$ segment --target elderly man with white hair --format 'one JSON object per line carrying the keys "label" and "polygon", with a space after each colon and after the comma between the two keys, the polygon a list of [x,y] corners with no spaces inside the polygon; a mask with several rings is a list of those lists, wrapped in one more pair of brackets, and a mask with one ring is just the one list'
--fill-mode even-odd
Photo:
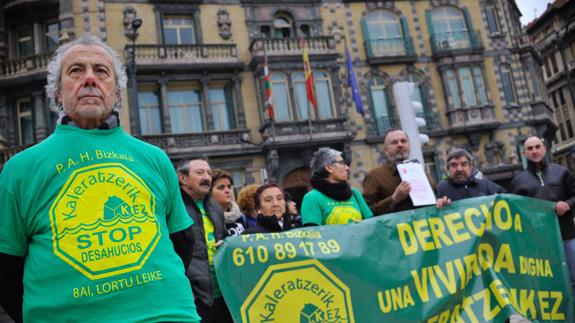
{"label": "elderly man with white hair", "polygon": [[158,148],[129,136],[119,125],[121,92],[126,86],[126,75],[119,57],[108,45],[93,36],[87,35],[58,48],[48,67],[47,95],[53,108],[59,113],[58,126],[49,138],[10,159],[0,174],[0,295],[0,301],[15,321],[46,322],[80,321],[85,322],[199,322],[183,262],[189,261],[189,247],[182,232],[193,224],[187,213],[179,193],[179,185],[173,166],[165,153]]}

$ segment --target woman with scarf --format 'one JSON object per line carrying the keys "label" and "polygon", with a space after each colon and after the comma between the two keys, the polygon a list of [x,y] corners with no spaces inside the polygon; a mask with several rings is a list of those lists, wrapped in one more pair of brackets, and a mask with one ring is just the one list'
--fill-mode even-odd
{"label": "woman with scarf", "polygon": [[269,233],[285,231],[291,229],[290,217],[286,215],[286,203],[284,190],[278,185],[274,183],[269,183],[261,186],[256,190],[254,197],[255,206],[257,213],[257,221],[256,225],[247,229],[243,234],[264,233]]}
{"label": "woman with scarf", "polygon": [[301,209],[302,219],[303,226],[316,225],[346,224],[359,221],[373,216],[372,213],[360,192],[354,188],[351,188],[348,182],[349,174],[349,167],[344,160],[341,152],[327,147],[317,149],[310,164],[312,190],[304,196]]}
{"label": "woman with scarf", "polygon": [[221,206],[224,211],[225,226],[227,232],[227,236],[232,236],[241,235],[245,229],[245,228],[242,222],[242,214],[238,205],[234,200],[233,189],[233,178],[227,171],[219,169],[214,169],[212,177],[211,196],[214,201]]}

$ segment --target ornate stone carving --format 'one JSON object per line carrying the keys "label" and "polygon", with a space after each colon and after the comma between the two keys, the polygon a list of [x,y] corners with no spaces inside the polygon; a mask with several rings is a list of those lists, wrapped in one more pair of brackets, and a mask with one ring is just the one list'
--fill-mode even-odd
{"label": "ornate stone carving", "polygon": [[217,24],[218,22],[219,31],[219,35],[220,35],[222,39],[226,40],[230,39],[232,35],[231,30],[231,21],[230,16],[227,10],[223,8],[220,8],[217,13],[218,17]]}
{"label": "ornate stone carving", "polygon": [[486,144],[486,157],[488,165],[491,166],[506,164],[505,157],[505,148],[503,143],[497,140],[496,140]]}

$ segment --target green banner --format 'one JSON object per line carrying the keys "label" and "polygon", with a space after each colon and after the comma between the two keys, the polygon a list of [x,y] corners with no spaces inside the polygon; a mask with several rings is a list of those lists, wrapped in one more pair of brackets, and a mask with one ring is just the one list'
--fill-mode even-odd
{"label": "green banner", "polygon": [[498,195],[457,201],[442,210],[431,207],[381,216],[355,224],[313,227],[272,234],[254,234],[226,239],[215,256],[216,271],[221,290],[236,322],[301,322],[503,322],[510,314],[519,313],[533,321],[558,322],[575,322],[573,295],[553,203],[511,195]]}

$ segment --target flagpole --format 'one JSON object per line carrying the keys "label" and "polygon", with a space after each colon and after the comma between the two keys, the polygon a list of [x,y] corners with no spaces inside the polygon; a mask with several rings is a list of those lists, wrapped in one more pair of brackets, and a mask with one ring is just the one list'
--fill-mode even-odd
{"label": "flagpole", "polygon": [[[266,71],[265,69],[268,69],[267,73],[269,74],[269,70],[267,52],[266,46],[265,42],[267,39],[263,33],[262,35],[263,40],[262,42],[262,46],[264,54],[264,79],[266,78]],[[275,144],[276,139],[275,136],[275,111],[274,113],[274,117],[270,117],[271,124],[272,140]],[[272,109],[271,102],[268,102],[268,99],[266,94],[266,104],[265,104],[268,110],[268,115],[270,115],[270,113],[269,109]],[[264,84],[265,88],[267,84]],[[267,82],[265,79],[264,83]]]}

